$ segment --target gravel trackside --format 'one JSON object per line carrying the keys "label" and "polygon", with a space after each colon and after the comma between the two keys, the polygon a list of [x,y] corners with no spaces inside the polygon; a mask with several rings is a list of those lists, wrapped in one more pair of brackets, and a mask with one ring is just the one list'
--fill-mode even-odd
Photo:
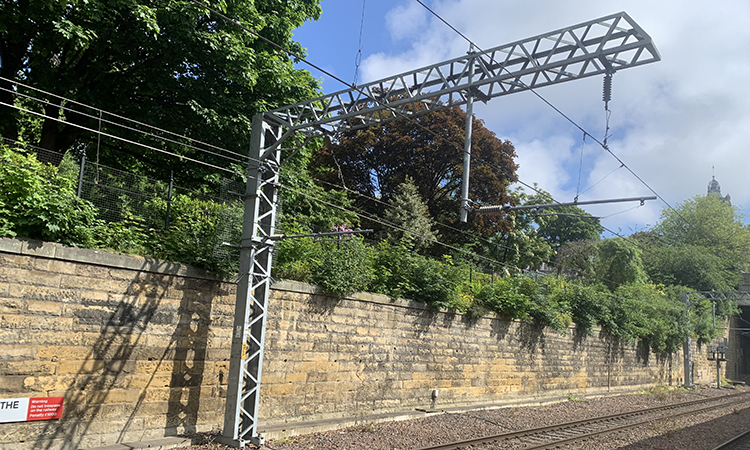
{"label": "gravel trackside", "polygon": [[[568,401],[540,406],[512,407],[456,413],[441,413],[418,419],[365,425],[339,430],[303,435],[268,441],[266,447],[271,450],[409,450],[476,437],[542,426],[708,397],[727,395],[745,391],[750,392],[750,388],[743,387],[734,389],[701,388],[691,391],[655,388],[648,392],[588,399],[571,397]],[[647,426],[607,435],[595,441],[579,443],[569,448],[592,449],[672,449],[709,450],[743,431],[750,429],[750,397],[746,404],[688,417],[658,421]],[[206,436],[206,444],[180,448],[183,450],[224,450],[229,448],[212,442],[211,436]]]}

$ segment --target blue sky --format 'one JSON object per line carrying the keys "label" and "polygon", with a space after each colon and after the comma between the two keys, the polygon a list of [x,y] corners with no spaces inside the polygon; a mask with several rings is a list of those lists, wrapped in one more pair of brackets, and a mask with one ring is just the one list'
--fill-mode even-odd
{"label": "blue sky", "polygon": [[[531,9],[528,3],[499,0],[428,0],[424,2],[483,48],[492,47],[625,10],[653,37],[663,61],[618,72],[613,81],[610,149],[673,207],[691,196],[704,195],[714,167],[723,194],[730,193],[734,205],[750,205],[750,155],[750,3],[745,0],[724,0],[710,4],[692,0],[569,0],[537,0]],[[519,178],[527,183],[537,183],[560,201],[571,201],[578,192],[582,200],[652,195],[648,189],[594,142],[582,140],[582,133],[529,92],[499,98],[475,107],[475,115],[502,139],[509,139],[516,146]],[[414,0],[367,0],[365,7],[359,83],[371,81],[458,56],[469,49],[465,41],[433,17]],[[308,60],[348,82],[353,82],[363,4],[361,0],[322,0],[323,17],[296,30],[295,39],[308,49]],[[539,89],[539,93],[599,139],[603,138],[605,122],[601,77],[596,77]],[[601,222],[607,227],[627,234],[655,224],[665,203],[652,201],[643,206],[619,204],[585,207],[591,214],[608,217]],[[323,81],[324,92],[331,93],[346,88],[340,83],[311,69],[312,74]]]}

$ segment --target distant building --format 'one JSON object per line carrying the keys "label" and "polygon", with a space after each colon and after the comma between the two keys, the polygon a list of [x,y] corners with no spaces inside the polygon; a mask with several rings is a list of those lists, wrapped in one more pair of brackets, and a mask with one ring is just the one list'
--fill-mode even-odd
{"label": "distant building", "polygon": [[712,180],[708,183],[707,196],[710,195],[715,194],[725,202],[731,205],[731,198],[729,194],[723,197],[722,198],[721,191],[719,182],[715,180],[715,176],[712,176]]}

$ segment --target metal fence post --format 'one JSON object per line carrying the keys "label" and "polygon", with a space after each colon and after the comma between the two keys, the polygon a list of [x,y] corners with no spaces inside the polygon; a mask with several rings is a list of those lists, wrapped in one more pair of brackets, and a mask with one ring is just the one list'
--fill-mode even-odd
{"label": "metal fence post", "polygon": [[170,180],[168,194],[165,225],[165,231],[169,229],[170,216],[172,199],[173,187],[173,170],[170,173]]}
{"label": "metal fence post", "polygon": [[77,198],[81,198],[84,174],[86,159],[86,154],[84,150],[82,157],[79,176],[77,192]]}

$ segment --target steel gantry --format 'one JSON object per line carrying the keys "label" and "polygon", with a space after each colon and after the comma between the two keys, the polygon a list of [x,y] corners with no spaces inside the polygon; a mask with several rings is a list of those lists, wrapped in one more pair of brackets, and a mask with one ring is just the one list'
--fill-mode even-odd
{"label": "steel gantry", "polygon": [[[249,166],[245,199],[239,278],[233,331],[225,417],[222,441],[243,448],[245,443],[262,444],[262,438],[258,433],[258,411],[268,298],[270,286],[274,228],[283,143],[291,136],[303,136],[307,139],[377,124],[403,117],[411,117],[444,108],[467,104],[474,98],[484,101],[500,96],[607,73],[660,60],[660,56],[650,36],[624,12],[615,14],[483,51],[471,51],[467,55],[377,81],[256,115],[253,120]],[[413,108],[420,103],[424,108]]]}

